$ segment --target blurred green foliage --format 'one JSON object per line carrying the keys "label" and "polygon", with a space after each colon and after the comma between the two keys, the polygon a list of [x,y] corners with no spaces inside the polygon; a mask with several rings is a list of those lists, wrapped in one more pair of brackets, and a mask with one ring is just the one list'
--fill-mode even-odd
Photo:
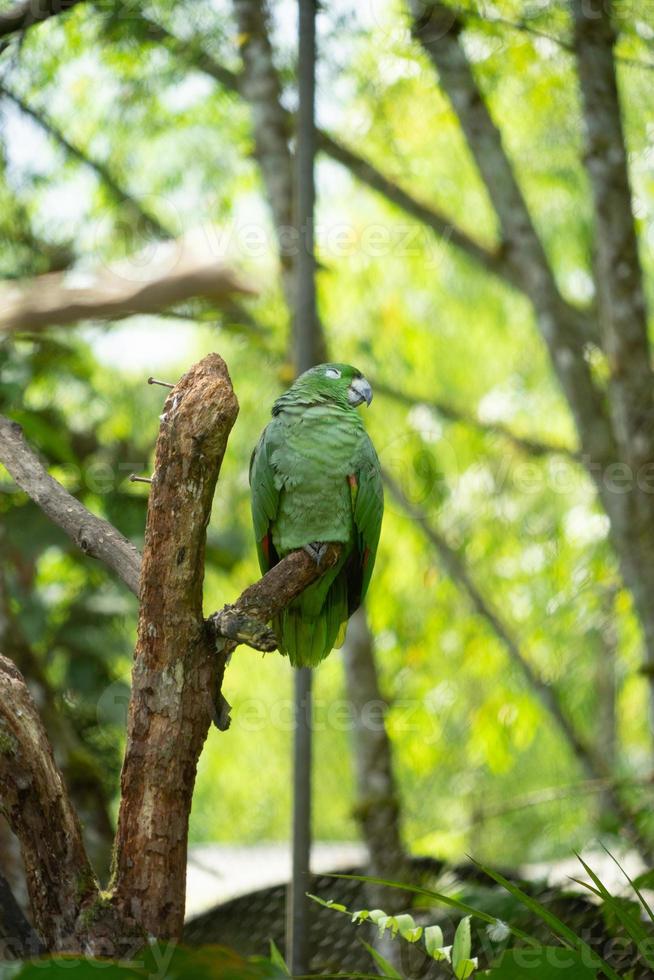
{"label": "blurred green foliage", "polygon": [[[641,808],[652,756],[638,629],[607,540],[607,525],[587,476],[568,454],[531,455],[494,431],[447,418],[427,405],[438,400],[530,438],[574,450],[574,430],[525,300],[323,158],[318,164],[319,301],[332,355],[416,400],[411,407],[379,392],[365,420],[386,469],[468,565],[470,575],[590,743],[615,755],[614,772],[631,787],[633,809]],[[1,79],[88,156],[103,163],[122,187],[175,236],[191,230],[217,258],[222,249],[263,287],[248,307],[262,329],[251,331],[192,303],[177,316],[147,317],[2,339],[0,410],[18,420],[56,478],[140,545],[148,490],[127,480],[129,472],[149,473],[163,392],[144,383],[151,373],[173,381],[199,357],[215,349],[227,360],[241,407],[218,488],[208,542],[205,600],[207,613],[233,598],[258,575],[250,529],[247,472],[250,452],[286,379],[286,316],[277,279],[273,234],[255,166],[247,105],[145,35],[136,6],[86,3],[38,28],[0,55]],[[468,851],[497,865],[554,857],[614,829],[596,785],[587,784],[570,748],[493,631],[443,570],[422,526],[389,497],[369,606],[395,756],[407,842],[413,850],[456,858]],[[137,602],[102,568],[80,554],[3,475],[0,485],[2,569],[11,614],[52,690],[55,703],[99,766],[109,803],[116,798]],[[450,108],[409,35],[404,9],[393,2],[322,10],[319,120],[400,184],[437,206],[486,245],[495,242],[495,220]],[[575,303],[589,300],[590,205],[580,154],[579,106],[569,52],[529,32],[472,18],[465,41],[520,178],[562,290]],[[149,246],[150,234],[91,167],[76,160],[6,98],[1,101],[0,269],[5,278],[32,276],[73,261],[80,272]],[[288,837],[291,679],[287,661],[240,648],[228,668],[224,692],[235,709],[229,733],[212,732],[201,760],[191,823],[191,840],[250,841]],[[339,652],[331,655],[316,677],[315,837],[350,840],[356,834],[350,740]],[[651,168],[651,71],[624,63],[620,73],[639,225],[653,238],[654,186]],[[228,3],[155,1],[146,11],[180,37],[194,37],[218,60],[237,71],[235,32]],[[654,62],[652,12],[644,8],[619,37],[619,55]],[[534,12],[533,26],[562,38],[570,32],[564,5],[547,3]],[[288,3],[275,5],[280,67],[292,90]],[[603,730],[601,667],[615,679],[616,737]],[[520,21],[522,4],[503,3],[504,18]],[[653,283],[651,248],[642,252],[648,280]],[[264,247],[253,246],[250,229],[264,229]]]}

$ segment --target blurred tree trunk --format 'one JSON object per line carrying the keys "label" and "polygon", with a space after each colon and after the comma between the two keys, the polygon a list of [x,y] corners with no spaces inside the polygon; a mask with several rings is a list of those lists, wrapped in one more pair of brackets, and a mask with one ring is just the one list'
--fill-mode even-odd
{"label": "blurred tree trunk", "polygon": [[[400,801],[392,763],[392,750],[385,723],[387,707],[380,690],[373,638],[367,620],[365,608],[361,607],[351,617],[343,650],[347,691],[354,721],[353,742],[357,792],[354,812],[369,853],[367,875],[401,883],[410,883],[414,876],[401,838]],[[411,894],[401,889],[366,883],[368,908],[381,908],[390,915],[407,910]],[[375,937],[375,945],[394,967],[401,968],[402,947],[385,932],[382,937]]]}
{"label": "blurred tree trunk", "polygon": [[[408,880],[410,866],[401,838],[400,801],[392,764],[392,753],[385,723],[387,705],[381,694],[374,652],[374,642],[363,606],[351,618],[344,647],[344,658],[346,685],[354,719],[353,744],[357,791],[355,814],[369,852],[369,875],[402,882]],[[406,893],[370,884],[369,889],[373,906],[395,912],[406,905]]]}
{"label": "blurred tree trunk", "polygon": [[[615,609],[616,589],[610,588],[605,591],[603,621],[598,628],[598,641],[599,651],[596,661],[595,688],[597,700],[597,712],[595,720],[595,745],[597,756],[603,760],[608,771],[613,774],[617,772],[619,735],[618,730],[617,706],[618,688],[617,667],[618,639],[616,629]],[[600,827],[613,812],[611,791],[607,788],[599,795]]]}
{"label": "blurred tree trunk", "polygon": [[[92,861],[102,879],[106,880],[109,872],[113,834],[113,826],[109,811],[109,802],[101,773],[91,752],[85,747],[72,722],[57,703],[57,696],[38,657],[30,647],[19,622],[11,609],[5,578],[8,563],[0,533],[0,554],[6,560],[0,572],[0,649],[20,670],[39,709],[39,713],[54,748],[56,759],[64,774],[72,798],[83,824],[85,841]],[[5,871],[10,879],[15,876]],[[4,867],[0,860],[0,871]],[[4,855],[0,847],[0,855]]]}
{"label": "blurred tree trunk", "polygon": [[[654,496],[651,492],[654,475],[654,380],[650,360],[646,311],[613,52],[615,39],[610,1],[593,7],[582,0],[571,0],[586,146],[585,164],[593,196],[595,220],[595,306],[585,311],[571,305],[562,296],[498,128],[493,119],[461,39],[466,24],[460,12],[437,0],[409,0],[413,34],[428,56],[451,103],[499,221],[502,250],[511,273],[533,304],[537,322],[555,373],[575,420],[583,461],[610,520],[611,536],[625,582],[634,598],[642,629],[654,714]],[[609,375],[608,389],[604,389],[591,370],[587,349],[589,343],[602,350]]]}

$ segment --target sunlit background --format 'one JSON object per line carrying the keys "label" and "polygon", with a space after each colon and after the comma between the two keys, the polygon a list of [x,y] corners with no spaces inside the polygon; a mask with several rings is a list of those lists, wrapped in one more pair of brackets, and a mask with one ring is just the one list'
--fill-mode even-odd
{"label": "sunlit background", "polygon": [[[593,745],[639,809],[652,757],[639,631],[607,538],[608,523],[576,454],[574,428],[526,300],[425,225],[364,186],[349,170],[321,154],[317,162],[319,303],[331,356],[362,369],[376,393],[364,420],[383,463],[405,494],[404,504],[388,493],[383,532],[367,608],[384,696],[406,844],[412,852],[459,860],[467,853],[506,867],[559,858],[617,831],[599,784],[580,765],[567,738],[520,665],[516,653],[555,696],[572,729]],[[0,80],[34,115],[0,92],[0,274],[20,280],[68,265],[70,283],[82,285],[91,271],[146,250],[125,274],[136,277],[163,253],[132,207],[118,201],[101,170],[175,238],[186,234],[196,255],[226,260],[261,290],[243,303],[252,321],[245,324],[198,301],[164,314],[3,338],[0,349],[2,411],[16,419],[65,486],[141,545],[148,487],[128,482],[129,473],[150,474],[164,390],[147,384],[150,374],[172,382],[210,350],[225,357],[240,404],[209,526],[205,605],[207,614],[232,599],[259,574],[250,526],[248,480],[249,457],[274,400],[291,378],[288,318],[279,284],[276,240],[253,154],[249,105],[162,44],[147,43],[137,6],[101,0],[43,24],[0,56]],[[137,601],[98,564],[82,557],[2,472],[2,583],[15,649],[22,649],[47,700],[75,734],[75,750],[66,762],[72,782],[91,770],[100,778],[111,815],[116,806]],[[318,123],[426,205],[434,207],[483,246],[492,247],[498,234],[493,214],[454,115],[411,35],[403,6],[375,0],[359,5],[338,1],[320,10]],[[464,43],[510,153],[563,295],[575,304],[592,299],[589,192],[581,165],[580,111],[572,55],[548,38],[504,24],[525,17],[523,3],[485,4],[486,19],[469,19]],[[212,731],[201,759],[191,821],[191,841],[248,844],[289,839],[292,673],[285,659],[239,647],[227,670],[224,691],[234,710],[228,734]],[[317,672],[314,831],[317,841],[357,841],[351,723],[338,708],[346,699],[341,652],[335,651]],[[652,72],[637,62],[654,61],[654,17],[646,4],[622,31],[617,49],[643,263],[651,285],[654,220]],[[141,12],[238,71],[237,32],[228,3],[151,3]],[[294,108],[292,3],[273,5],[276,53],[288,108]],[[564,37],[571,29],[564,4],[540,3],[529,9],[529,23],[543,34]],[[457,553],[464,575],[453,578],[432,533]],[[101,168],[76,157],[57,134]],[[472,586],[490,615],[471,600]]]}

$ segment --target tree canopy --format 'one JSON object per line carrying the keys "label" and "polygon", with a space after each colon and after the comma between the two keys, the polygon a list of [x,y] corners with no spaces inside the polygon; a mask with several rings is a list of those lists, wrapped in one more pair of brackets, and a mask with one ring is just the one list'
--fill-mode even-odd
{"label": "tree canopy", "polygon": [[[584,20],[581,3],[326,4],[319,14],[317,207],[318,307],[326,350],[365,372],[376,396],[364,418],[386,474],[386,514],[367,609],[392,750],[405,843],[409,851],[457,860],[467,853],[506,867],[566,855],[598,836],[651,853],[652,694],[654,651],[651,371],[647,332],[653,277],[652,91],[654,18],[646,5]],[[154,1],[146,5],[86,0],[33,25],[0,12],[0,330],[0,405],[67,490],[141,548],[149,488],[128,475],[150,476],[164,397],[148,376],[172,382],[212,350],[225,358],[240,406],[208,528],[205,613],[221,607],[259,577],[250,525],[248,474],[249,455],[277,396],[293,377],[288,306],[294,257],[290,180],[296,87],[291,4]],[[87,838],[106,866],[123,750],[137,601],[110,571],[83,554],[1,470],[0,650],[25,673],[84,821]],[[200,761],[190,825],[191,842],[285,839],[289,831],[291,671],[284,658],[238,647],[227,669],[223,691],[233,708],[229,732],[212,730]],[[339,653],[331,655],[315,676],[315,837],[350,840],[357,835],[352,710]],[[65,317],[58,306],[46,324],[10,311],[50,289],[95,290],[107,275],[121,308]],[[210,281],[133,308],[132,288],[156,275],[172,278],[187,261]],[[224,299],[219,269],[230,269],[244,290]],[[611,67],[617,74],[619,102],[612,102]]]}

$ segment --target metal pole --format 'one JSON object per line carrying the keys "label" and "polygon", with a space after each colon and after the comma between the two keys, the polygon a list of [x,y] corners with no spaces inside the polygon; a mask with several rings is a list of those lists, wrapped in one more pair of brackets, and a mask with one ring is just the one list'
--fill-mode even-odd
{"label": "metal pole", "polygon": [[[296,373],[301,373],[316,364],[317,336],[314,242],[314,210],[315,194],[314,171],[315,145],[315,72],[316,50],[315,20],[316,12],[315,0],[298,0],[298,101],[295,186],[296,224],[298,235],[298,250],[296,266],[294,326],[294,348]],[[311,838],[312,701],[312,671],[306,667],[295,671],[294,682],[295,723],[294,731],[293,778],[292,878],[288,905],[286,950],[291,973],[296,976],[308,973],[310,956],[309,939],[310,908],[306,893],[309,889]]]}
{"label": "metal pole", "polygon": [[315,19],[316,9],[315,0],[298,0],[299,14],[298,98],[296,153],[295,192],[296,225],[298,236],[298,249],[296,267],[296,288],[294,326],[295,367],[298,374],[317,364],[318,339],[315,284],[314,217],[315,192],[314,163],[316,147],[315,124],[315,72],[316,50]]}
{"label": "metal pole", "polygon": [[287,957],[292,976],[306,975],[309,971],[310,948],[309,943],[309,922],[310,914],[309,901],[306,896],[309,886],[311,839],[311,779],[312,757],[312,671],[308,667],[296,670],[294,678],[295,718],[293,764],[293,835],[292,876],[288,906],[287,935]]}

